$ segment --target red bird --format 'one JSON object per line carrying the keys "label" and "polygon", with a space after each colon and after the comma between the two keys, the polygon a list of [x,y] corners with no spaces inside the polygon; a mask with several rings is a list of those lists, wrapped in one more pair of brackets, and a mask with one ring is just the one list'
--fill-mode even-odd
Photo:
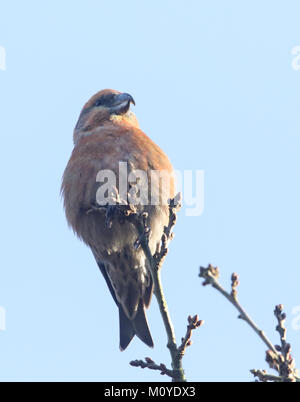
{"label": "red bird", "polygon": [[[137,249],[134,245],[139,235],[136,226],[126,218],[122,219],[115,212],[119,204],[133,204],[138,212],[147,212],[151,233],[149,244],[152,254],[159,248],[164,228],[168,223],[169,213],[167,200],[174,197],[173,169],[167,156],[139,127],[136,117],[130,109],[131,103],[135,104],[131,95],[113,90],[103,90],[94,95],[83,107],[74,131],[74,149],[63,176],[62,191],[67,221],[74,231],[91,249],[98,265],[106,281],[113,298],[119,309],[120,341],[120,349],[124,350],[136,334],[146,344],[152,348],[153,344],[144,309],[149,306],[153,290],[153,284],[147,261],[141,247]],[[168,177],[166,185],[161,183],[161,177],[166,173]],[[157,180],[157,173],[162,174]],[[109,180],[104,180],[104,176]],[[102,199],[106,194],[106,199]]]}

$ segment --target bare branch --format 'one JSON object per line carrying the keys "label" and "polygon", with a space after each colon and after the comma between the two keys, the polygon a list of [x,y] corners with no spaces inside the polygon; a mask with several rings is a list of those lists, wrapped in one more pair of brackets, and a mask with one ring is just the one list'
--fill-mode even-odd
{"label": "bare branch", "polygon": [[278,323],[275,330],[279,333],[280,339],[280,345],[275,345],[276,350],[280,353],[275,354],[273,351],[269,350],[266,353],[266,360],[270,367],[278,372],[280,377],[281,381],[286,382],[300,382],[300,379],[297,375],[297,371],[295,368],[295,361],[291,354],[291,345],[286,342],[286,329],[284,325],[286,315],[283,311],[283,305],[282,304],[275,306],[274,314],[276,318]]}
{"label": "bare branch", "polygon": [[192,344],[191,335],[192,337],[192,331],[203,325],[204,321],[203,320],[199,320],[198,315],[194,315],[196,316],[189,316],[188,318],[188,322],[186,334],[181,340],[181,344],[178,348],[178,354],[180,355],[180,359],[182,359],[185,353],[186,348]]}
{"label": "bare branch", "polygon": [[266,360],[270,367],[278,372],[279,376],[269,374],[265,371],[259,370],[251,370],[251,373],[261,381],[266,382],[270,381],[275,382],[300,382],[300,379],[297,375],[297,370],[295,370],[295,362],[291,355],[291,345],[286,342],[286,329],[284,326],[286,315],[283,311],[283,306],[281,305],[276,306],[274,312],[278,322],[276,329],[280,336],[281,345],[273,345],[261,329],[260,330],[254,322],[240,305],[237,296],[237,287],[239,284],[239,276],[234,272],[231,277],[231,293],[229,293],[223,289],[218,280],[219,276],[219,271],[218,267],[214,267],[210,265],[206,268],[200,266],[200,271],[199,276],[204,279],[203,285],[211,285],[230,301],[239,312],[240,313],[239,317],[249,324],[249,325],[258,335],[265,344],[269,348],[266,353]]}
{"label": "bare branch", "polygon": [[137,216],[135,223],[138,229],[139,237],[134,245],[137,247],[142,247],[150,266],[154,287],[154,293],[157,299],[160,311],[166,331],[168,339],[167,347],[169,348],[172,362],[172,371],[168,370],[164,364],[157,365],[150,359],[146,359],[146,363],[139,359],[130,364],[144,368],[146,367],[152,369],[163,370],[163,374],[169,375],[173,381],[180,382],[186,381],[185,374],[182,365],[182,360],[187,346],[191,346],[191,339],[192,331],[200,326],[204,322],[199,320],[197,314],[193,317],[189,316],[188,321],[187,332],[182,341],[181,345],[177,348],[175,333],[168,309],[167,303],[164,294],[160,274],[160,269],[168,251],[168,242],[174,238],[172,230],[176,222],[176,214],[181,206],[179,193],[175,198],[169,201],[169,225],[164,227],[164,232],[162,236],[160,248],[153,256],[149,246],[149,238],[151,234],[151,229],[148,225],[148,216],[144,213],[141,218]]}
{"label": "bare branch", "polygon": [[149,228],[146,215],[144,213],[142,221],[139,217],[135,220],[140,236],[137,245],[142,247],[149,263],[154,287],[154,293],[158,302],[159,307],[166,331],[168,339],[168,343],[167,346],[169,349],[172,361],[173,377],[173,381],[182,382],[186,381],[185,375],[182,366],[181,360],[178,354],[174,328],[171,320],[163,290],[160,274],[160,269],[168,251],[167,245],[168,241],[172,239],[172,229],[176,221],[176,213],[180,208],[182,204],[174,199],[169,201],[169,222],[168,226],[164,228],[164,232],[162,237],[160,250],[153,255],[152,254],[149,245],[149,233],[151,229]]}
{"label": "bare branch", "polygon": [[242,307],[238,301],[237,294],[237,287],[239,283],[238,276],[236,273],[232,274],[231,281],[232,279],[231,293],[229,293],[223,289],[218,280],[219,275],[219,271],[218,267],[214,267],[210,265],[206,268],[200,266],[200,271],[199,276],[205,279],[204,280],[203,285],[212,285],[216,289],[232,303],[234,307],[238,310],[240,314],[238,318],[242,319],[250,325],[250,326],[267,346],[270,349],[277,355],[277,352],[275,347],[267,337],[264,332],[260,329],[258,327]]}
{"label": "bare branch", "polygon": [[252,369],[254,370],[250,370],[254,377],[257,377],[260,382],[283,382],[283,379],[279,376],[269,374],[264,370],[258,370]]}
{"label": "bare branch", "polygon": [[131,366],[144,368],[148,368],[148,369],[160,371],[161,376],[162,375],[166,375],[174,379],[174,374],[173,370],[167,369],[167,367],[162,363],[159,365],[156,364],[153,360],[146,356],[145,361],[141,360],[136,360],[132,361],[129,363]]}

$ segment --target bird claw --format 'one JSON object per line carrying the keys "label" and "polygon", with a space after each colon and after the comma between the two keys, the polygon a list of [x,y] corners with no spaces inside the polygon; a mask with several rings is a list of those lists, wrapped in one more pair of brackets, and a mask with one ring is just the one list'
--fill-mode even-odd
{"label": "bird claw", "polygon": [[142,244],[148,243],[151,235],[151,228],[148,224],[147,221],[148,217],[148,213],[145,213],[145,211],[142,215],[143,231],[139,236],[137,240],[136,240],[134,244],[134,248],[137,250]]}
{"label": "bird claw", "polygon": [[105,213],[105,221],[106,227],[110,229],[112,226],[114,217],[118,216],[120,223],[124,223],[126,218],[133,216],[137,214],[137,210],[135,206],[131,204],[128,204],[116,202],[116,204],[112,205],[104,205],[100,206],[95,204],[91,204],[90,208],[86,212],[87,216],[93,213]]}
{"label": "bird claw", "polygon": [[91,215],[90,214],[95,212],[98,213],[100,212],[101,213],[105,212],[106,220],[105,218],[105,223],[107,228],[111,228],[112,226],[112,220],[115,213],[115,206],[108,205],[100,206],[95,205],[97,204],[92,204],[90,208],[86,212],[87,215]]}
{"label": "bird claw", "polygon": [[122,205],[123,209],[122,210],[123,215],[127,217],[131,215],[133,215],[137,214],[137,209],[134,204],[129,204],[127,203],[126,205]]}
{"label": "bird claw", "polygon": [[143,243],[148,242],[151,234],[151,230],[150,227],[147,227],[145,230],[138,238],[135,242],[134,244],[134,248],[137,250]]}
{"label": "bird claw", "polygon": [[87,210],[86,211],[86,215],[90,215],[91,213],[98,212],[102,212],[106,210],[107,208],[106,204],[105,206],[100,206],[93,203],[94,204],[91,204],[89,209]]}

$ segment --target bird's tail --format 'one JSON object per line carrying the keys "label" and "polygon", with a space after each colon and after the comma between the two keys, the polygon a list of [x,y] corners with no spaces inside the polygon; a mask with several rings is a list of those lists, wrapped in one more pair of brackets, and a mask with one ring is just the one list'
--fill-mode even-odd
{"label": "bird's tail", "polygon": [[154,346],[150,331],[148,325],[143,302],[144,301],[140,300],[139,306],[135,317],[131,320],[126,316],[121,306],[119,306],[119,312],[120,334],[120,348],[122,351],[126,349],[135,334],[147,345],[150,347]]}

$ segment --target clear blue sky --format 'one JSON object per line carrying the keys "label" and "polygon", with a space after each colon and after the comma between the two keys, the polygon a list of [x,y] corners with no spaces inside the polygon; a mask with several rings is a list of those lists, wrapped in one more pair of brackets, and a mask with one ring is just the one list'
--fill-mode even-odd
{"label": "clear blue sky", "polygon": [[299,150],[300,71],[292,68],[292,48],[300,44],[300,2],[248,1],[113,1],[24,1],[0,2],[0,45],[6,50],[6,71],[0,70],[1,194],[1,235],[0,304],[6,311],[6,331],[0,331],[0,380],[160,381],[165,379],[156,372],[129,367],[128,361],[147,356],[170,365],[164,329],[154,298],[148,316],[155,345],[152,351],[136,339],[123,354],[118,350],[118,315],[117,310],[88,248],[78,241],[67,227],[59,194],[62,173],[72,150],[72,131],[83,103],[93,94],[102,88],[113,88],[131,93],[136,101],[135,111],[143,130],[164,149],[177,169],[203,169],[205,173],[205,209],[200,217],[187,217],[184,210],[179,214],[173,242],[162,273],[167,298],[178,340],[185,332],[187,315],[197,313],[206,323],[193,336],[193,346],[187,350],[183,363],[189,380],[253,380],[248,369],[267,368],[264,358],[265,346],[237,316],[231,305],[211,288],[203,288],[197,275],[199,265],[215,264],[220,266],[222,283],[229,287],[231,272],[239,272],[241,282],[239,293],[241,302],[274,342],[278,343],[273,312],[275,304],[284,303],[287,314],[288,337],[300,367],[300,332],[291,324],[297,317],[291,313],[300,303],[300,258],[299,253],[300,229],[300,175]]}

